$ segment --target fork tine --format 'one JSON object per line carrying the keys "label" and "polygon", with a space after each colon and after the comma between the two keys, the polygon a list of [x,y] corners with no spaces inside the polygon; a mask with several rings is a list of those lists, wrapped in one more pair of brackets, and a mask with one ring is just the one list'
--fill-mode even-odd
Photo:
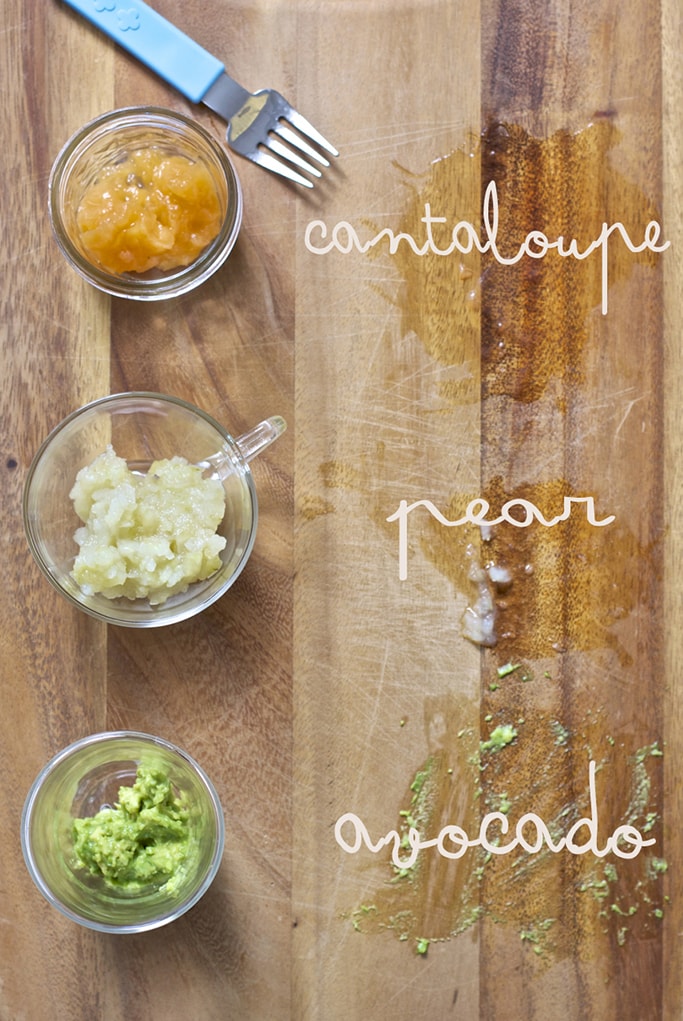
{"label": "fork tine", "polygon": [[322,177],[321,167],[330,167],[327,156],[316,150],[316,146],[327,154],[337,156],[338,152],[303,116],[298,113],[279,92],[271,89],[264,89],[252,94],[246,93],[247,98],[239,109],[231,115],[217,98],[214,108],[228,121],[227,142],[234,150],[262,167],[305,187],[313,188],[311,177],[318,179]]}
{"label": "fork tine", "polygon": [[287,104],[289,108],[284,115],[285,119],[298,131],[303,135],[307,136],[310,140],[333,156],[339,156],[338,150],[319,132],[313,126],[304,116]]}
{"label": "fork tine", "polygon": [[271,133],[262,143],[268,149],[289,162],[301,170],[310,174],[316,177],[321,177],[321,171],[316,167],[310,164],[290,148],[282,143],[277,136]]}
{"label": "fork tine", "polygon": [[313,183],[307,179],[290,167],[261,149],[257,149],[249,154],[248,158],[263,168],[275,173],[295,183],[308,188],[313,188]]}
{"label": "fork tine", "polygon": [[310,145],[301,137],[293,131],[284,123],[280,123],[271,130],[291,146],[297,148],[302,152],[325,167],[329,167],[330,163],[325,157]]}

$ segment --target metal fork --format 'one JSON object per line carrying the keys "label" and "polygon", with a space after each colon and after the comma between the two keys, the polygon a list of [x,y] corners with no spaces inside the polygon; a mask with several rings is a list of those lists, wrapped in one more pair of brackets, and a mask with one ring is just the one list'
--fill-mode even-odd
{"label": "metal fork", "polygon": [[312,178],[322,177],[321,167],[330,167],[328,156],[338,156],[338,151],[276,91],[264,89],[252,94],[227,75],[222,63],[141,0],[67,0],[65,1],[194,103],[202,103],[221,116],[228,124],[226,140],[231,149],[262,167],[304,187],[313,188]]}
{"label": "metal fork", "polygon": [[295,170],[291,164],[308,174],[318,178],[322,176],[316,163],[327,168],[330,164],[324,153],[337,157],[338,152],[311,123],[290,105],[281,94],[273,90],[264,90],[251,94],[223,72],[202,98],[202,102],[228,122],[226,139],[232,149],[263,167],[306,187],[313,187],[313,183]]}

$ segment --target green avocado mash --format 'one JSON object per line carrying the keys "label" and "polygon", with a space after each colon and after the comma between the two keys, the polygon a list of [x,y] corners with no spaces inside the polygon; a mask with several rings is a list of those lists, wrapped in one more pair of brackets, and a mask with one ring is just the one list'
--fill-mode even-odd
{"label": "green avocado mash", "polygon": [[120,787],[116,806],[103,808],[94,816],[74,820],[73,829],[74,849],[78,866],[87,869],[91,874],[102,877],[108,886],[134,893],[152,885],[157,887],[167,883],[180,872],[188,856],[190,837],[187,809],[174,792],[168,776],[158,767],[141,764],[138,768],[134,785]]}

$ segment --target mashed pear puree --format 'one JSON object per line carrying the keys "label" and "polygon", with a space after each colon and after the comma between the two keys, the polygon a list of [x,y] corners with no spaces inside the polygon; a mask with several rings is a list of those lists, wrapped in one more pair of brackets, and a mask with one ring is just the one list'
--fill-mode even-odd
{"label": "mashed pear puree", "polygon": [[227,540],[216,533],[225,513],[225,494],[220,480],[203,477],[201,468],[179,457],[153,462],[146,474],[134,473],[110,446],[89,465],[79,471],[70,494],[77,514],[84,523],[75,533],[74,538],[80,549],[70,573],[85,594],[100,593],[108,598],[148,599],[152,605],[162,604],[172,595],[185,591],[190,583],[210,577],[221,565],[220,554]]}
{"label": "mashed pear puree", "polygon": [[164,885],[168,892],[170,883],[179,880],[188,857],[190,838],[188,812],[181,799],[174,793],[171,782],[163,770],[151,764],[139,764],[134,785],[120,787],[116,806],[102,808],[95,816],[73,820],[74,849],[77,865],[102,878],[108,886],[134,893],[152,885]]}

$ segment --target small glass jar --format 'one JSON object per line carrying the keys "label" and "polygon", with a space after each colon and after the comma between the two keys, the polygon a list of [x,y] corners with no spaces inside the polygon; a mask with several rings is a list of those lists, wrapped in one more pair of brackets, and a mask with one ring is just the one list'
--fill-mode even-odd
{"label": "small glass jar", "polygon": [[[271,417],[235,439],[207,413],[175,396],[143,392],[131,392],[99,398],[68,415],[47,437],[33,459],[26,478],[23,501],[24,523],[30,550],[47,579],[73,605],[106,623],[134,628],[160,627],[186,620],[212,605],[232,586],[246,566],[254,545],[258,518],[258,499],[249,463],[284,431],[286,424],[280,416]],[[207,578],[193,582],[161,603],[152,603],[146,598],[110,598],[99,592],[84,592],[71,574],[78,548],[73,533],[82,523],[75,512],[71,491],[78,473],[104,451],[109,443],[136,473],[145,474],[154,461],[182,456],[191,464],[201,466],[205,477],[221,481],[225,498],[225,513],[217,532],[226,542],[220,553],[220,567]]]}
{"label": "small glass jar", "polygon": [[[233,165],[224,148],[200,125],[179,113],[155,107],[134,107],[109,112],[88,123],[71,137],[56,158],[49,179],[49,214],[55,237],[63,253],[74,269],[91,284],[110,295],[140,300],[156,300],[175,297],[197,287],[206,280],[225,262],[236,241],[242,221],[242,190]],[[217,236],[188,265],[166,270],[152,269],[140,273],[130,272],[114,273],[101,266],[84,245],[76,218],[84,196],[106,169],[122,164],[133,152],[156,149],[162,156],[179,156],[202,166],[209,174],[218,198],[222,220]]]}
{"label": "small glass jar", "polygon": [[[47,763],[36,778],[26,798],[21,822],[21,845],[28,872],[42,895],[65,916],[88,928],[109,933],[138,933],[165,925],[187,912],[206,892],[217,874],[222,858],[225,839],[224,817],[216,789],[202,768],[186,752],[160,737],[132,731],[115,731],[89,735],[64,749]],[[133,787],[139,767],[149,765],[165,777],[183,810],[187,844],[184,857],[178,860],[176,872],[167,881],[115,885],[83,866],[77,858],[74,840],[74,820],[95,816],[100,809],[115,806],[122,787]]]}

